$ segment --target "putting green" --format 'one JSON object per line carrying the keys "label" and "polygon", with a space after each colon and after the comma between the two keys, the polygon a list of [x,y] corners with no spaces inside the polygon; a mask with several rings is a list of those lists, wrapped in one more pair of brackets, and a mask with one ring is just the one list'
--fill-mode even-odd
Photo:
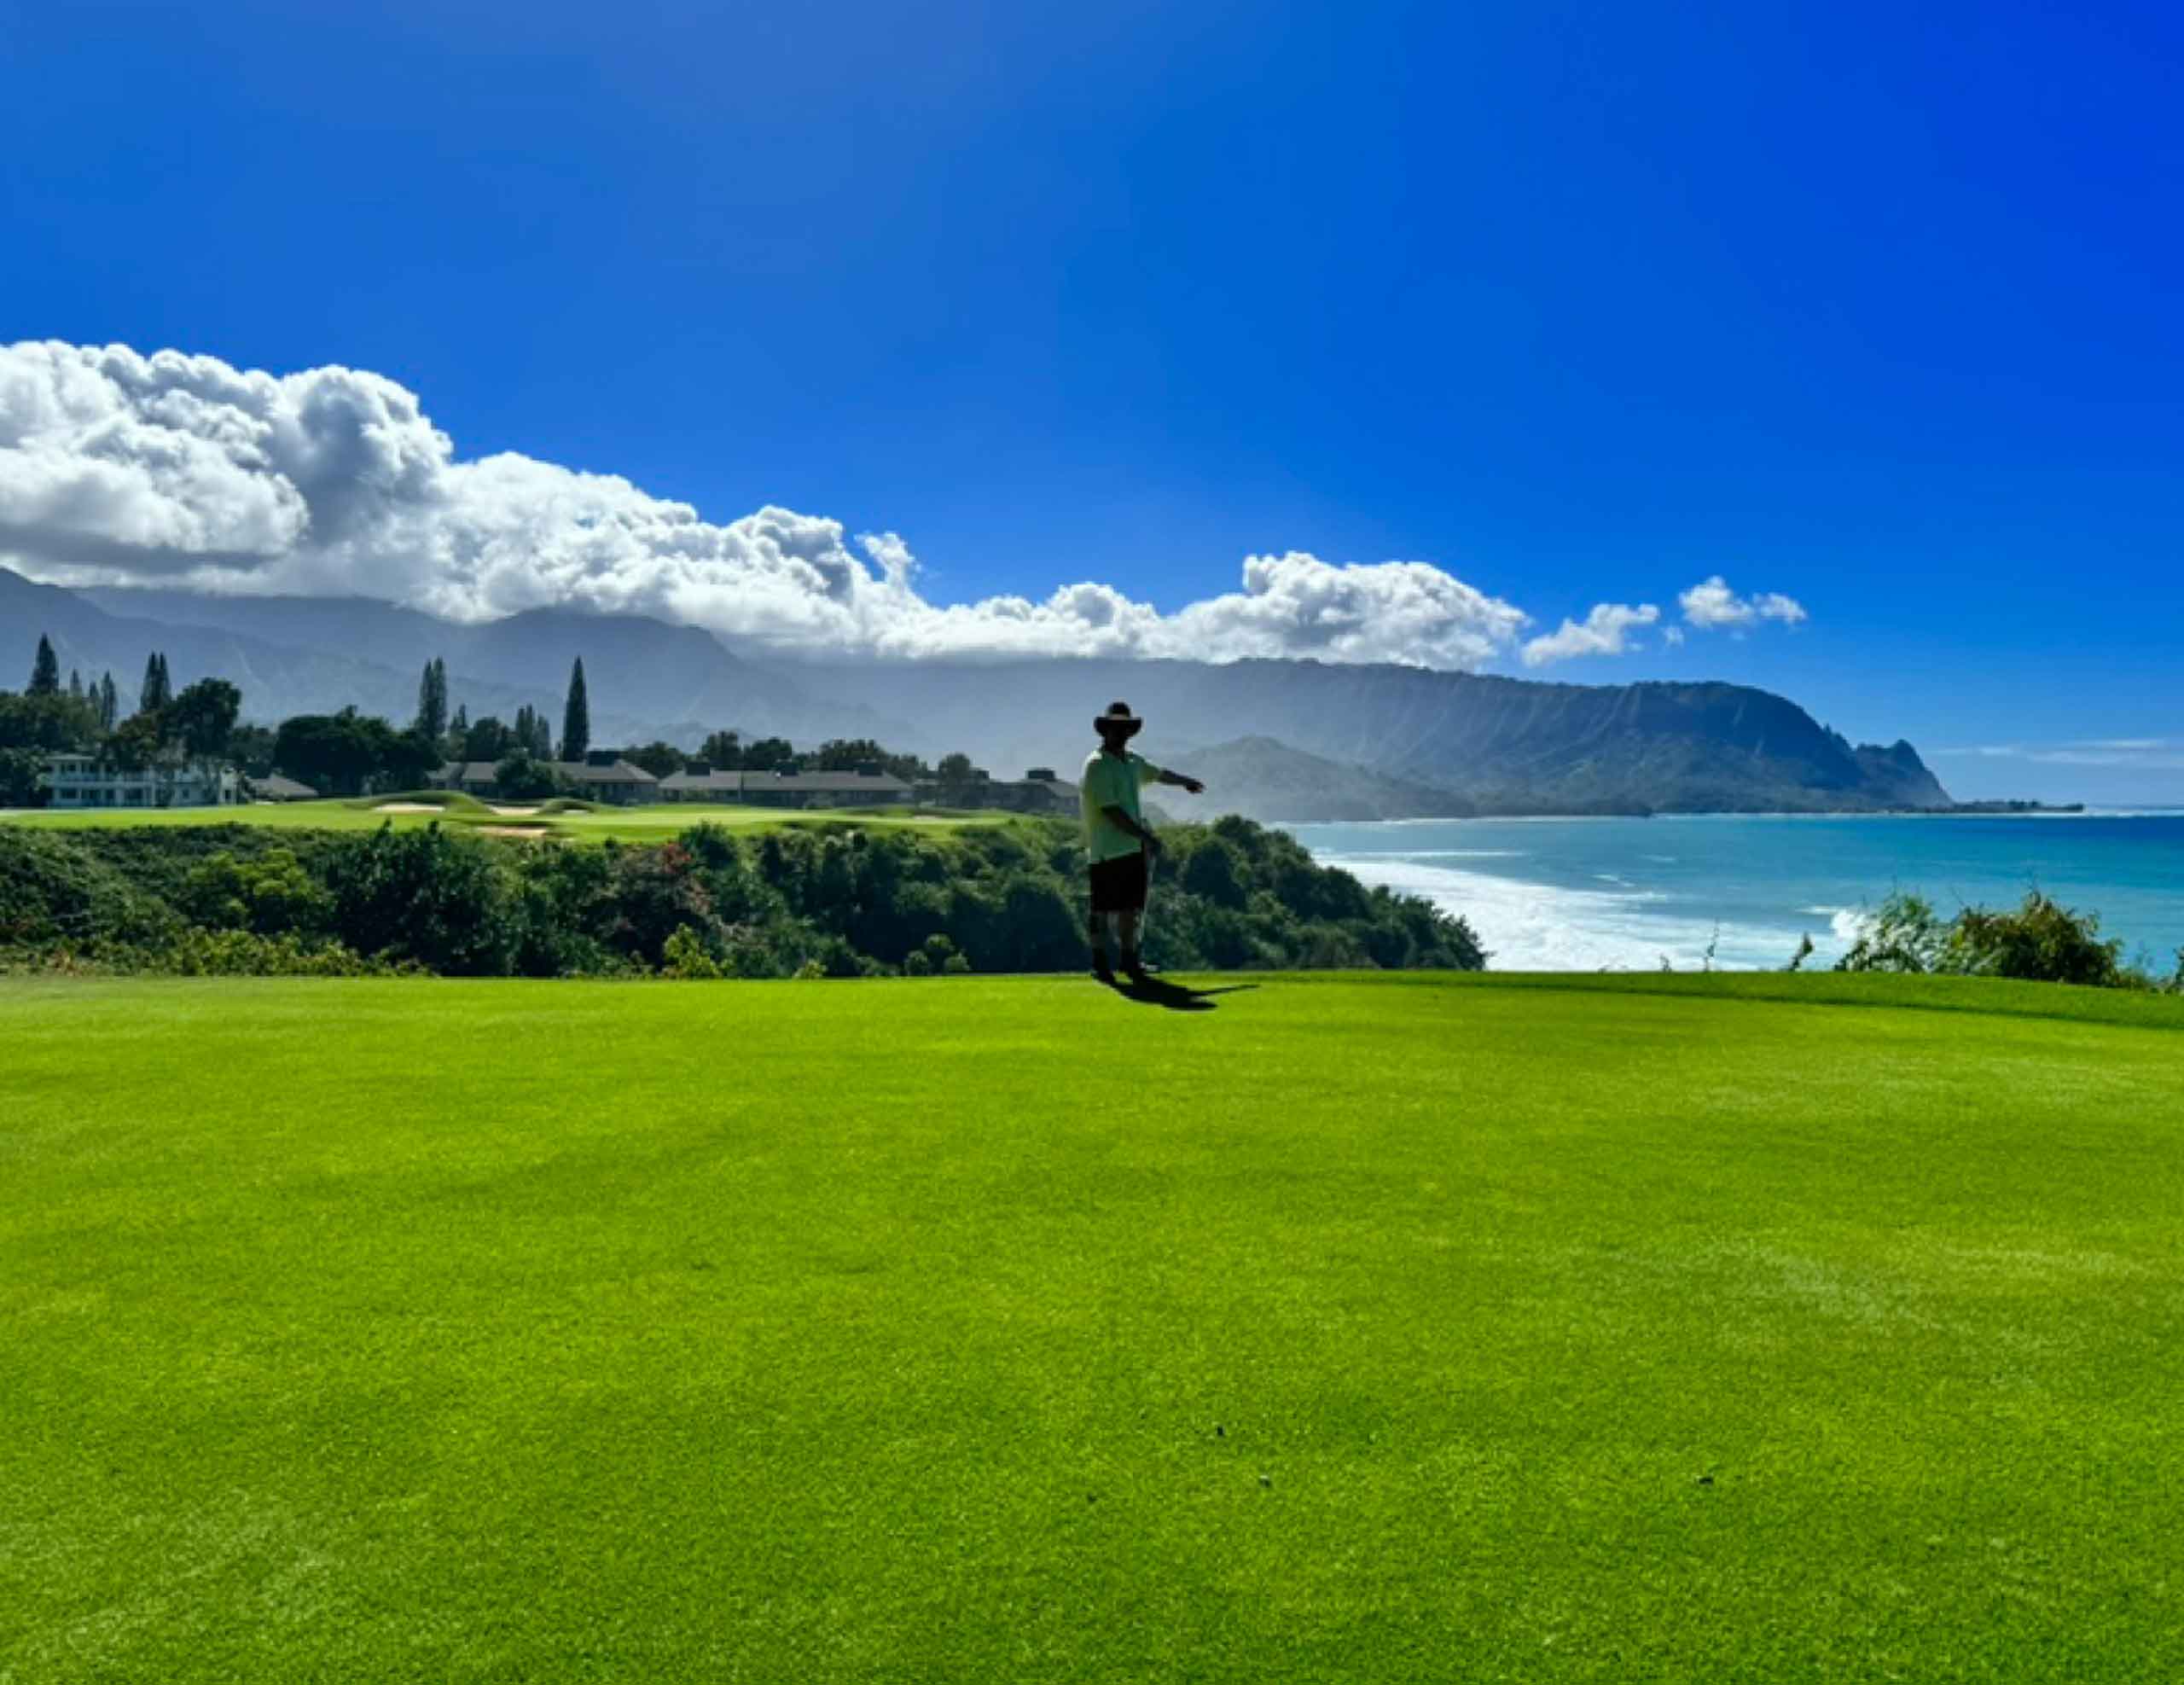
{"label": "putting green", "polygon": [[1066,979],[741,985],[0,980],[0,1681],[1564,1680],[2149,1681],[2184,1676],[2184,1003],[2057,989],[1828,978],[1560,979],[1257,977],[1172,1011]]}

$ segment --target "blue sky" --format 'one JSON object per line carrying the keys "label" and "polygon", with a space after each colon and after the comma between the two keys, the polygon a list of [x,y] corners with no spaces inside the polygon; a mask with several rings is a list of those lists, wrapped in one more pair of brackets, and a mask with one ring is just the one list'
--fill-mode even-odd
{"label": "blue sky", "polygon": [[[1605,602],[1658,607],[1632,649],[1528,669],[1512,638],[1484,665],[1576,681],[1716,676],[1779,689],[1856,737],[1911,735],[1958,792],[2184,799],[2184,721],[2176,703],[2184,563],[2184,20],[2151,6],[940,5],[142,7],[23,7],[0,45],[10,261],[0,268],[0,337],[183,351],[278,375],[335,363],[399,382],[467,460],[502,451],[628,479],[723,523],[771,504],[903,538],[936,606],[1095,580],[1166,613],[1237,589],[1244,557],[1305,552],[1334,564],[1421,560],[1531,617],[1531,636]],[[1809,617],[1664,636],[1682,591],[1716,574],[1740,594],[1786,593]]]}

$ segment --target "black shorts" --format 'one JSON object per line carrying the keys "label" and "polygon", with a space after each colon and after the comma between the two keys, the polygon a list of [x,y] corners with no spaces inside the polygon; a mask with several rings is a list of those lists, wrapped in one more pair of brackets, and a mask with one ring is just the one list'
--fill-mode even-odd
{"label": "black shorts", "polygon": [[1091,910],[1095,913],[1121,913],[1143,910],[1148,894],[1147,856],[1141,851],[1090,864],[1089,873]]}

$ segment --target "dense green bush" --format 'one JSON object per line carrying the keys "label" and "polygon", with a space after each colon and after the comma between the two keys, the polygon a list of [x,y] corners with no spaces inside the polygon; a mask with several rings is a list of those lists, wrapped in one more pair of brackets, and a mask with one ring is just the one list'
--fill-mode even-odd
{"label": "dense green bush", "polygon": [[2102,987],[2146,988],[2175,987],[2184,979],[2184,962],[2178,977],[2161,981],[2123,962],[2121,939],[2101,938],[2098,915],[2066,909],[2035,889],[2014,909],[1966,908],[1945,921],[1924,898],[1899,892],[1885,898],[1836,968],[1842,971],[1976,975]]}
{"label": "dense green bush", "polygon": [[328,869],[334,934],[355,951],[449,975],[494,975],[509,973],[518,942],[508,874],[484,841],[461,837],[437,824],[400,832],[388,825],[374,833],[346,838],[330,857]]}
{"label": "dense green bush", "polygon": [[[671,844],[587,845],[477,837],[439,826],[333,835],[231,825],[180,828],[126,827],[45,834],[0,828],[0,948],[83,954],[112,962],[201,971],[299,968],[320,952],[331,970],[354,962],[463,975],[843,976],[1073,970],[1086,965],[1083,849],[1073,825],[1027,820],[942,836],[840,825],[768,831],[754,840],[702,824]],[[1478,967],[1484,958],[1468,927],[1418,900],[1366,889],[1344,874],[1319,867],[1290,837],[1227,819],[1212,828],[1181,828],[1158,874],[1144,942],[1149,958],[1171,968],[1332,966]]]}
{"label": "dense green bush", "polygon": [[292,934],[267,938],[241,929],[210,930],[193,927],[184,930],[162,955],[160,968],[184,975],[229,976],[361,976],[424,973],[417,968],[363,957],[337,942],[311,944]]}
{"label": "dense green bush", "polygon": [[70,835],[0,825],[0,949],[91,953],[162,947],[180,933],[185,921],[160,898],[134,882],[127,873],[76,845]]}

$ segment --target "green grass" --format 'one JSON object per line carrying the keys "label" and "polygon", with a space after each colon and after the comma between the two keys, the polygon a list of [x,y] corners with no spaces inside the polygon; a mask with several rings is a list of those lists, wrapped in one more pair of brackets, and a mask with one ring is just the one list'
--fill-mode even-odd
{"label": "green grass", "polygon": [[0,1682],[216,1681],[1830,1680],[2156,1682],[2184,1675],[2184,1003],[2059,990],[1867,979],[1265,979],[1185,1013],[1136,1004],[1072,979],[718,985],[0,979]]}
{"label": "green grass", "polygon": [[[937,833],[1016,822],[1015,816],[1005,812],[884,807],[787,810],[745,805],[666,804],[630,807],[598,806],[561,799],[543,804],[512,803],[504,806],[536,812],[503,812],[465,793],[431,791],[396,795],[239,806],[145,810],[12,811],[0,815],[0,823],[66,830],[125,827],[189,827],[243,823],[283,830],[372,831],[388,822],[404,829],[434,823],[465,826],[495,834],[553,836],[580,840],[663,841],[704,822],[747,832],[785,828],[903,828]],[[427,811],[393,811],[390,806],[421,808]]]}

